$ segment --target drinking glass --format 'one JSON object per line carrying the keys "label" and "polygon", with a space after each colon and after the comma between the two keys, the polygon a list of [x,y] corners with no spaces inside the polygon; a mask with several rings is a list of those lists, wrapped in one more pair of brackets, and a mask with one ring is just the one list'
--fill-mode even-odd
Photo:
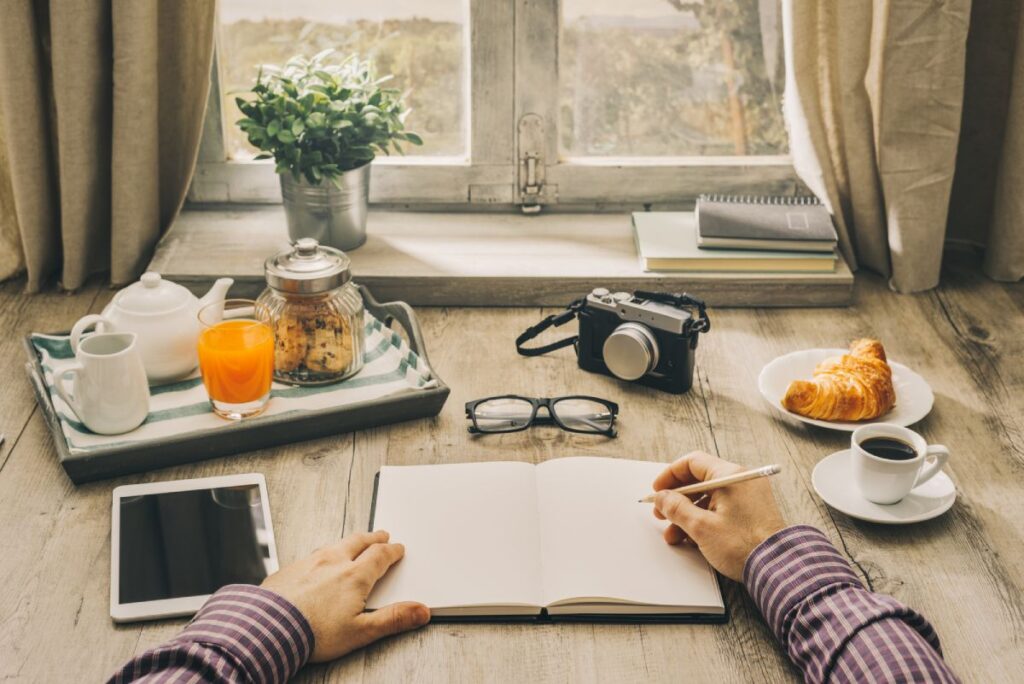
{"label": "drinking glass", "polygon": [[223,302],[214,302],[203,307],[198,313],[201,329],[198,345],[198,354],[201,374],[215,414],[231,420],[239,420],[260,414],[266,407],[269,400],[274,366],[274,333],[266,322],[270,317],[262,306],[249,299],[229,299]]}

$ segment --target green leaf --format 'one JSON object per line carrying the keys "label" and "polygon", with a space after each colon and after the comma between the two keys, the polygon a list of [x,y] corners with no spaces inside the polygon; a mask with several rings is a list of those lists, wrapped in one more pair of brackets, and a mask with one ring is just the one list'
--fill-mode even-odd
{"label": "green leaf", "polygon": [[298,136],[304,131],[305,127],[304,121],[300,118],[296,118],[291,126],[291,130],[294,135]]}
{"label": "green leaf", "polygon": [[291,130],[283,129],[277,132],[277,138],[280,142],[288,144],[296,141],[296,137]]}
{"label": "green leaf", "polygon": [[272,137],[276,135],[280,130],[280,123],[281,123],[278,119],[274,119],[267,124],[266,129],[268,135]]}
{"label": "green leaf", "polygon": [[320,52],[315,55],[310,59],[310,63],[319,63],[325,58],[335,52],[335,48],[329,48]]}
{"label": "green leaf", "polygon": [[262,160],[269,159],[273,157],[273,155],[266,153],[259,153],[261,154],[257,154],[254,158],[256,160]]}
{"label": "green leaf", "polygon": [[409,132],[403,133],[403,139],[415,145],[422,145],[423,141],[421,137],[415,133]]}

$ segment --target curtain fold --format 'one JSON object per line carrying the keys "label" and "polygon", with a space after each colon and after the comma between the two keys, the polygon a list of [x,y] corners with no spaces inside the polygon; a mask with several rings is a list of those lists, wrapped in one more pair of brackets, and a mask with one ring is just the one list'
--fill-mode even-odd
{"label": "curtain fold", "polygon": [[938,283],[961,120],[970,0],[838,0],[827,2],[784,0],[783,12],[787,55],[787,84],[785,111],[795,168],[813,192],[826,201],[836,218],[841,249],[852,266],[863,266],[888,277],[892,288],[903,293],[929,289]]}
{"label": "curtain fold", "polygon": [[984,268],[986,273],[996,280],[1015,281],[1024,278],[1024,12],[1018,12],[1017,29],[1005,130],[996,179],[992,221],[986,251]]}
{"label": "curtain fold", "polygon": [[[113,284],[129,283],[142,271],[158,238],[181,207],[196,160],[212,61],[215,0],[50,0],[49,4],[21,0],[8,4],[0,28],[0,127],[10,167],[11,197],[30,291],[36,291],[57,276],[66,289],[78,289],[91,274],[109,270]],[[8,276],[20,265],[8,259],[0,261],[0,278]],[[0,240],[10,241],[10,229],[0,232]]]}

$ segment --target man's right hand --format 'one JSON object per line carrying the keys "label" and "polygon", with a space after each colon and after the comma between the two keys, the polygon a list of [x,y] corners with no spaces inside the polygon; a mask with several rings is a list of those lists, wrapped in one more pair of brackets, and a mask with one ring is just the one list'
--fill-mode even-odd
{"label": "man's right hand", "polygon": [[698,494],[690,498],[667,490],[740,472],[743,467],[702,452],[692,452],[673,463],[655,479],[653,487],[657,492],[654,513],[660,519],[668,519],[672,524],[665,529],[664,538],[670,544],[695,543],[713,567],[731,579],[741,582],[746,559],[760,543],[785,526],[767,478],[760,478],[716,489],[706,496]]}

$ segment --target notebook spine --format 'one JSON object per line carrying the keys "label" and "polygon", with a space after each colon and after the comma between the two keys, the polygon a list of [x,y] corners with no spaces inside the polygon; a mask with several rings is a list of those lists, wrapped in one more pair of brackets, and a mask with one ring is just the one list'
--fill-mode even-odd
{"label": "notebook spine", "polygon": [[704,202],[728,203],[733,204],[776,205],[792,206],[807,205],[821,205],[820,199],[813,196],[768,196],[746,195],[702,194],[697,200]]}

